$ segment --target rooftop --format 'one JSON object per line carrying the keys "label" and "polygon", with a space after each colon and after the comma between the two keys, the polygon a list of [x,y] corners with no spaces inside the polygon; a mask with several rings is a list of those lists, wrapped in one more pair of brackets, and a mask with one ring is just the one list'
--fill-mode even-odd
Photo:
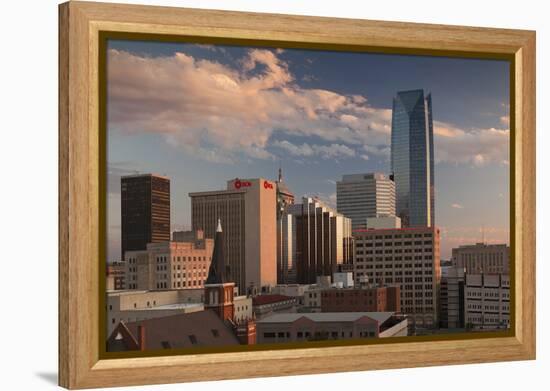
{"label": "rooftop", "polygon": [[255,296],[253,299],[253,305],[256,306],[276,303],[290,300],[294,300],[294,298],[290,296],[281,295],[275,294],[271,294],[273,295],[263,295]]}
{"label": "rooftop", "polygon": [[377,321],[381,324],[385,322],[393,316],[394,312],[338,312],[336,313],[326,312],[324,313],[276,313],[257,321],[257,323],[290,323],[304,317],[314,322],[354,322],[363,317],[367,317]]}

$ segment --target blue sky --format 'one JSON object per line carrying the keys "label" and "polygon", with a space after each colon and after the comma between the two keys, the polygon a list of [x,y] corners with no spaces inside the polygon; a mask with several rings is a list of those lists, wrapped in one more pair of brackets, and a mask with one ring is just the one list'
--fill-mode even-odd
{"label": "blue sky", "polygon": [[343,174],[378,171],[388,172],[392,98],[397,91],[421,88],[432,93],[435,136],[436,223],[442,230],[442,258],[448,258],[452,247],[481,240],[481,227],[487,242],[508,242],[509,222],[509,63],[502,61],[319,51],[120,41],[110,41],[108,51],[108,259],[119,259],[120,233],[120,175],[138,172],[153,172],[168,175],[172,181],[172,227],[185,230],[190,224],[188,192],[224,188],[226,180],[236,177],[265,177],[274,179],[281,163],[285,180],[296,196],[315,195],[329,203],[335,203],[335,183]]}

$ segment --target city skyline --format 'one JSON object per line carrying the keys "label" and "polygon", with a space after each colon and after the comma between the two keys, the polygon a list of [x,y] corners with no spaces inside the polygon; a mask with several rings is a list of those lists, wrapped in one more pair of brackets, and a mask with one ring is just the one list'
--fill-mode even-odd
{"label": "city skyline", "polygon": [[[436,226],[441,228],[442,258],[450,258],[451,247],[481,241],[483,225],[486,241],[508,243],[508,107],[508,63],[496,61],[295,50],[274,50],[237,47],[112,41],[109,46],[108,59],[109,101],[108,118],[108,260],[116,260],[120,251],[120,176],[140,172],[153,172],[170,176],[172,183],[172,229],[190,229],[190,192],[224,188],[219,184],[236,177],[274,179],[281,164],[285,182],[296,196],[315,196],[335,207],[336,182],[345,174],[373,172],[389,173],[389,139],[391,127],[391,97],[399,90],[421,87],[434,95],[434,117],[436,204]],[[404,68],[409,70],[406,78],[398,71]],[[379,75],[387,76],[376,85]],[[155,77],[146,76],[153,69]],[[195,111],[183,114],[184,108]],[[361,68],[369,74],[360,75]]]}

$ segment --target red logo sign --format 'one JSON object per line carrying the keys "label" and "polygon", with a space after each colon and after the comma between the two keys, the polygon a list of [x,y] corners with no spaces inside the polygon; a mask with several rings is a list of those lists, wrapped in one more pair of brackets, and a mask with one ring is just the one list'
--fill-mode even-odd
{"label": "red logo sign", "polygon": [[266,181],[264,181],[264,188],[267,189],[273,189],[273,185],[270,183]]}
{"label": "red logo sign", "polygon": [[242,181],[238,179],[234,182],[234,185],[236,189],[240,189],[242,187],[250,187],[252,186],[251,182],[247,181]]}

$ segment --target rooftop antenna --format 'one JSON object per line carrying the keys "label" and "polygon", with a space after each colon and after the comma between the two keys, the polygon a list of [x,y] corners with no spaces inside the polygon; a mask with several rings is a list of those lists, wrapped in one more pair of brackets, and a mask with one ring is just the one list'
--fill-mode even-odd
{"label": "rooftop antenna", "polygon": [[278,182],[282,182],[282,162],[281,158],[279,162],[278,177]]}

